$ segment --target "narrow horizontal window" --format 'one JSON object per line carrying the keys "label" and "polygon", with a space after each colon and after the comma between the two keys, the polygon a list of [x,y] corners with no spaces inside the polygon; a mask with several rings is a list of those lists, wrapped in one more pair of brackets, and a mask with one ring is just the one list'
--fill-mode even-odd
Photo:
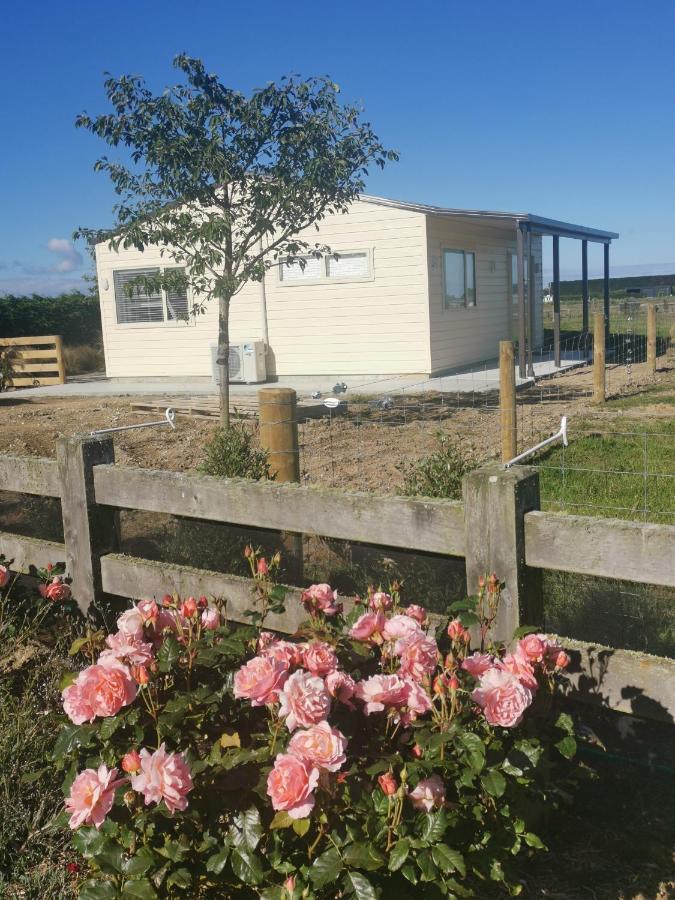
{"label": "narrow horizontal window", "polygon": [[280,279],[285,282],[291,283],[319,280],[323,275],[323,259],[314,257],[305,257],[287,261],[282,263],[280,269]]}
{"label": "narrow horizontal window", "polygon": [[353,252],[351,253],[338,254],[337,258],[330,256],[327,259],[327,278],[338,278],[355,279],[366,278],[370,275],[369,256],[367,252]]}

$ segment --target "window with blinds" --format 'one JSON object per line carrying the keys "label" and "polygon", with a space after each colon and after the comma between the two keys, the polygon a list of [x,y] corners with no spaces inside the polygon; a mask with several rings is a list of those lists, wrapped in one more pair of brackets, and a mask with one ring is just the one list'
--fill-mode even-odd
{"label": "window with blinds", "polygon": [[339,254],[336,259],[332,256],[327,258],[327,278],[333,278],[358,279],[369,277],[369,260],[368,253],[364,252],[354,252],[352,253]]}
{"label": "window with blinds", "polygon": [[185,289],[166,291],[148,292],[136,282],[139,277],[148,276],[155,276],[160,272],[159,268],[138,268],[127,270],[115,270],[113,275],[117,320],[117,324],[162,323],[166,321],[188,320],[189,314],[189,306],[187,293]]}
{"label": "window with blinds", "polygon": [[282,263],[280,270],[280,277],[283,282],[290,283],[300,283],[304,281],[312,281],[320,279],[323,275],[323,261],[321,258],[309,257],[301,257],[304,262],[304,268],[299,258]]}

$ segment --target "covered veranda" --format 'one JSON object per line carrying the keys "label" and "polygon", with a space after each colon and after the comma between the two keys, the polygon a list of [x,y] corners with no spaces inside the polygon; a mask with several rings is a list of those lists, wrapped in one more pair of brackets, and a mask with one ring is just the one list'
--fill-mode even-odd
{"label": "covered veranda", "polygon": [[529,275],[534,272],[534,262],[532,252],[532,236],[551,236],[553,244],[553,267],[552,288],[554,333],[553,340],[554,367],[561,368],[560,335],[560,238],[569,238],[581,241],[582,297],[582,331],[585,335],[589,330],[588,243],[593,242],[603,245],[603,304],[605,323],[605,333],[609,335],[610,319],[609,250],[611,242],[620,236],[616,233],[526,214],[522,216],[516,216],[517,242],[518,339],[518,355],[519,377],[534,377],[533,354],[533,323],[535,319],[535,306],[539,299],[535,295],[535,278]]}

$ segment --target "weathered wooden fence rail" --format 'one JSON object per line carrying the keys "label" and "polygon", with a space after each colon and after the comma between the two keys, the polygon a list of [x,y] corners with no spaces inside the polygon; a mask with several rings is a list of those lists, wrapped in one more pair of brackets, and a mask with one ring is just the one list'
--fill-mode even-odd
{"label": "weathered wooden fence rail", "polygon": [[11,348],[14,352],[14,357],[11,361],[12,372],[7,383],[13,387],[29,387],[37,385],[65,384],[65,370],[62,339],[61,335],[47,335],[9,338],[0,338],[0,347]]}
{"label": "weathered wooden fence rail", "polygon": [[[289,484],[262,483],[116,466],[112,438],[75,437],[58,440],[57,461],[0,455],[0,490],[61,498],[65,544],[0,532],[0,551],[18,572],[27,572],[30,566],[65,560],[76,598],[83,608],[102,594],[139,598],[176,591],[182,595],[203,593],[226,599],[229,619],[241,622],[252,601],[249,581],[236,576],[132,557],[118,553],[118,509],[141,510],[324,537],[465,558],[469,586],[482,573],[495,570],[507,585],[496,635],[506,640],[521,621],[537,625],[542,616],[541,569],[552,569],[675,587],[675,527],[543,512],[539,508],[539,471],[527,467],[506,469],[494,463],[464,477],[464,502],[377,496]],[[580,699],[651,717],[675,722],[675,661],[561,638],[573,653],[575,686]],[[300,589],[292,588],[286,613],[268,622],[272,629],[293,633],[303,617],[301,605],[291,601]]]}

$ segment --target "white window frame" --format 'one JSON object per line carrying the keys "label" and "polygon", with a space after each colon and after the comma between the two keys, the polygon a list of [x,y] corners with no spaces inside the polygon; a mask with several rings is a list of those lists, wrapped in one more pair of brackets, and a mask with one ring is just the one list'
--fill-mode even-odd
{"label": "white window frame", "polygon": [[112,289],[115,315],[115,327],[126,329],[139,329],[176,327],[196,324],[192,315],[193,302],[190,289],[186,288],[188,319],[172,319],[168,317],[168,302],[166,289],[161,289],[162,305],[164,317],[163,321],[149,322],[118,322],[117,297],[115,283],[115,273],[147,272],[151,270],[161,271],[173,268],[185,268],[180,266],[147,265],[134,267],[112,269],[110,281]]}
{"label": "white window frame", "polygon": [[[478,297],[477,274],[478,262],[476,250],[472,248],[442,247],[441,251],[442,263],[442,283],[441,287],[442,301],[442,309],[444,312],[449,311],[467,309],[465,310],[476,309],[478,305]],[[462,254],[464,258],[464,301],[461,303],[449,302],[446,295],[446,253]],[[467,268],[467,254],[472,254],[473,260],[474,301],[471,305],[467,303],[467,280],[466,276]]]}
{"label": "white window frame", "polygon": [[[277,268],[277,281],[279,286],[287,289],[290,288],[310,286],[365,282],[374,280],[373,252],[372,248],[354,248],[336,251],[332,254],[328,254],[321,257],[321,273],[319,277],[310,279],[285,281],[282,274],[285,260],[280,261]],[[351,276],[329,277],[328,272],[328,264],[329,256],[347,256],[354,254],[366,255],[368,274],[361,276]],[[311,258],[310,256],[303,254],[294,258]]]}

